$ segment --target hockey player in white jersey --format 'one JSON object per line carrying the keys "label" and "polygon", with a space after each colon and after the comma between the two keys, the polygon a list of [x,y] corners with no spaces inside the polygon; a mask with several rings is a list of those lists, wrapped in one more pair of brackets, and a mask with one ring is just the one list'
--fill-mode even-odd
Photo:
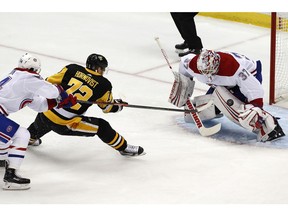
{"label": "hockey player in white jersey", "polygon": [[42,112],[55,107],[70,107],[76,104],[76,98],[73,96],[66,93],[61,86],[52,85],[44,80],[39,74],[41,67],[40,60],[36,57],[26,53],[20,59],[17,67],[10,72],[7,77],[0,81],[0,157],[1,165],[5,167],[4,184],[3,189],[30,189],[30,179],[26,178],[23,178],[16,174],[24,158],[30,135],[27,129],[22,127],[12,120],[8,118],[8,115],[17,111],[27,106],[36,111],[37,112]]}
{"label": "hockey player in white jersey", "polygon": [[193,101],[198,107],[212,99],[215,105],[210,109],[205,110],[198,115],[204,120],[216,118],[220,111],[233,122],[248,130],[257,134],[257,140],[262,142],[271,141],[285,135],[276,118],[269,113],[263,110],[263,101],[264,91],[262,85],[262,69],[261,62],[252,60],[241,54],[230,52],[216,52],[212,50],[204,50],[198,55],[190,54],[181,58],[179,69],[179,73],[191,79],[195,78],[199,81],[206,84],[210,87],[206,95],[195,97]]}

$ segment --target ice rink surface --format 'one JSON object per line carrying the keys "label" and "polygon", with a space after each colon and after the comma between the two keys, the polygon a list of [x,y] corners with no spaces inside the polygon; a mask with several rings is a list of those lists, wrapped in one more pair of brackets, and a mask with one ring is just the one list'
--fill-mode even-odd
{"label": "ice rink surface", "polygon": [[[117,114],[104,114],[96,105],[88,111],[88,115],[104,118],[131,144],[143,146],[147,154],[137,158],[125,158],[102,142],[99,138],[71,137],[61,136],[52,132],[43,137],[42,146],[29,148],[21,169],[22,176],[31,178],[31,189],[26,191],[0,191],[0,204],[100,204],[111,204],[125,212],[133,204],[149,205],[160,204],[182,204],[186,206],[201,204],[288,204],[288,141],[287,137],[274,143],[260,144],[252,141],[257,137],[223,118],[219,120],[223,128],[220,133],[211,137],[201,137],[193,124],[184,123],[182,113],[128,108]],[[67,13],[0,13],[0,73],[1,79],[16,66],[20,56],[27,51],[40,57],[42,64],[42,76],[46,77],[59,71],[67,64],[76,63],[84,65],[88,55],[95,52],[102,54],[108,59],[110,70],[106,76],[113,84],[114,98],[121,98],[131,104],[176,108],[167,102],[174,78],[153,37],[157,36],[165,49],[175,71],[178,67],[179,58],[175,52],[174,45],[182,40],[169,14],[165,12],[159,13]],[[288,131],[288,120],[287,109],[268,105],[270,30],[265,28],[205,17],[196,16],[197,30],[205,48],[226,51],[234,51],[262,61],[265,92],[265,108],[274,115],[281,117],[279,122],[287,135]],[[34,119],[37,113],[27,107],[17,113],[11,114],[10,118],[27,128]],[[195,96],[204,94],[207,87],[196,82]],[[4,175],[4,170],[0,169],[0,177]]]}

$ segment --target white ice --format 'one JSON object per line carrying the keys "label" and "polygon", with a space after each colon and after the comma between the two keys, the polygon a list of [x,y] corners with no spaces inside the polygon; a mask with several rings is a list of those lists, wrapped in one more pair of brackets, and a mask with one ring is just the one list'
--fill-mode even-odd
{"label": "white ice", "polygon": [[[193,124],[185,124],[181,113],[130,108],[126,108],[119,114],[103,114],[98,107],[94,105],[86,114],[106,119],[130,144],[144,147],[147,155],[136,158],[126,158],[106,145],[97,137],[90,138],[61,136],[52,132],[43,137],[42,146],[29,148],[20,172],[22,176],[31,178],[31,189],[26,191],[0,191],[0,203],[7,204],[189,204],[288,204],[288,141],[287,137],[274,143],[260,144],[255,142],[256,136],[244,130],[223,118],[219,120],[222,124],[223,130],[218,134],[208,138],[200,136]],[[113,83],[114,98],[120,97],[131,104],[176,108],[167,102],[173,80],[173,76],[153,37],[159,37],[174,70],[177,70],[179,59],[174,49],[174,45],[182,41],[169,13],[67,13],[0,13],[0,69],[2,78],[15,67],[20,56],[27,51],[39,56],[42,62],[42,76],[46,77],[57,72],[68,63],[76,63],[84,65],[88,55],[94,52],[102,54],[108,58],[110,70],[106,77]],[[288,120],[287,109],[268,105],[270,29],[245,24],[197,16],[196,22],[198,34],[202,39],[205,48],[238,52],[262,61],[265,92],[265,108],[273,114],[280,117],[279,123],[288,134]],[[10,118],[27,128],[34,119],[37,114],[27,107],[17,113],[11,114]],[[207,87],[197,83],[194,95],[204,94]],[[132,208],[136,215],[139,208]],[[0,178],[5,173],[2,168]],[[125,213],[125,208],[118,208]]]}

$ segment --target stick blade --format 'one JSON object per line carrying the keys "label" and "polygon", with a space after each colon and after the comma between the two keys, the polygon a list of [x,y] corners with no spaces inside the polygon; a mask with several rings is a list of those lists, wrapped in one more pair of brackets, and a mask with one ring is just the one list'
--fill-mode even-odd
{"label": "stick blade", "polygon": [[199,128],[199,132],[201,135],[206,137],[207,136],[211,136],[217,133],[221,130],[221,123],[219,123],[211,127],[207,128],[203,126],[204,127]]}
{"label": "stick blade", "polygon": [[[202,136],[210,136],[219,132],[221,128],[221,123],[218,123],[218,124],[208,128],[205,127],[200,118],[197,112],[193,113],[190,113],[190,114],[192,118],[195,123],[196,127],[198,128],[199,132]],[[193,105],[189,99],[188,99],[186,103],[188,107],[189,110],[191,110],[195,109],[194,105]],[[208,106],[213,102],[209,101],[211,102],[207,103],[207,107]]]}

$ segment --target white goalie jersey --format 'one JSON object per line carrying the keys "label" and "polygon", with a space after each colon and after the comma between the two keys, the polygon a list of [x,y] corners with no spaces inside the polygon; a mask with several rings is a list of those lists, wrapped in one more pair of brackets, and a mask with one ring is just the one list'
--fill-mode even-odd
{"label": "white goalie jersey", "polygon": [[[243,55],[231,52],[217,52],[218,56],[214,55],[212,51],[204,51],[202,58],[203,62],[199,61],[197,55],[190,54],[182,58],[180,63],[179,72],[185,76],[190,77],[195,77],[201,82],[213,87],[213,93],[209,95],[220,112],[220,111],[233,122],[246,129],[257,134],[257,140],[263,142],[275,140],[285,135],[276,118],[269,113],[263,110],[263,102],[264,90],[261,84],[262,80],[261,67],[261,62],[252,60]],[[203,113],[199,113],[199,118],[201,115],[209,119],[217,118],[216,109],[209,115]],[[235,92],[239,88],[240,92]],[[203,95],[202,99],[208,95]],[[194,100],[197,104],[196,97]],[[242,98],[243,94],[246,98]],[[204,111],[209,111],[208,109]]]}
{"label": "white goalie jersey", "polygon": [[[231,52],[217,52],[221,57],[221,61],[218,73],[214,75],[212,80],[209,80],[207,76],[200,73],[200,72],[197,68],[197,60],[198,56],[191,54],[181,58],[181,62],[179,68],[179,72],[184,75],[188,77],[196,77],[199,81],[208,85],[221,86],[229,87],[233,87],[237,85],[242,93],[248,100],[250,102],[257,99],[262,101],[264,96],[264,92],[263,88],[261,84],[255,77],[257,65],[255,61],[250,59],[243,55]],[[260,101],[259,106],[263,105]]]}
{"label": "white goalie jersey", "polygon": [[29,72],[26,70],[16,68],[5,78],[0,82],[0,112],[6,116],[21,109],[26,106],[28,106],[32,109],[38,112],[42,112],[47,110],[48,106],[46,98],[50,99],[59,97],[59,92],[57,87],[47,82],[38,74],[34,72]]}

